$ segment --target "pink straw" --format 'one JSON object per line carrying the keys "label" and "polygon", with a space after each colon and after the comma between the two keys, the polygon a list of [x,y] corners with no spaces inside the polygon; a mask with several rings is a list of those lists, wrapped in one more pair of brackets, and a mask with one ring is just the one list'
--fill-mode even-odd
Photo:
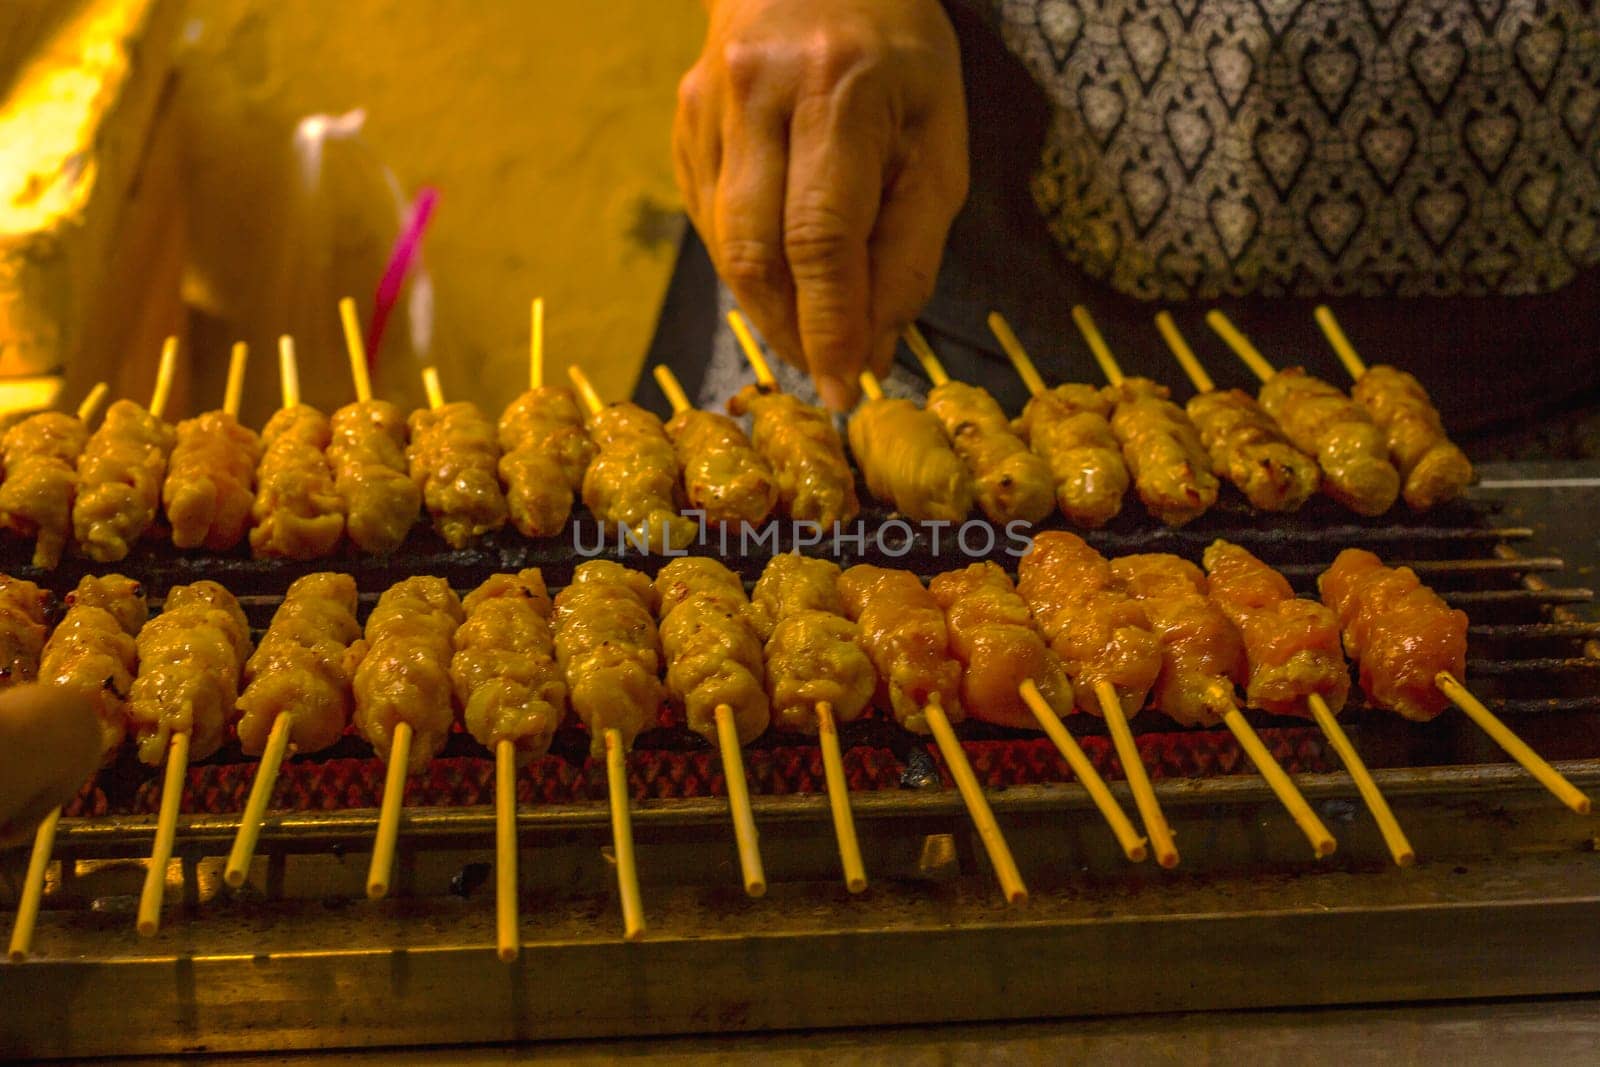
{"label": "pink straw", "polygon": [[397,301],[407,274],[420,252],[421,241],[438,198],[438,191],[432,186],[420,189],[407,222],[398,236],[375,294],[373,315],[370,324],[367,339],[369,370],[375,369],[380,346],[390,314]]}

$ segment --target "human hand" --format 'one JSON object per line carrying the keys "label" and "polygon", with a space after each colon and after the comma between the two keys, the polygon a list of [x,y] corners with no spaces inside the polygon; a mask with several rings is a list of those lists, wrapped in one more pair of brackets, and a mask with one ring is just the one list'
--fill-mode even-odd
{"label": "human hand", "polygon": [[46,685],[23,685],[0,692],[0,847],[23,843],[49,811],[71,799],[100,764],[102,737],[99,721],[89,700],[73,690]]}
{"label": "human hand", "polygon": [[854,402],[860,370],[888,371],[896,340],[931,296],[949,226],[968,192],[966,111],[955,32],[937,0],[708,0],[710,27],[701,57],[681,81],[673,138],[676,175],[691,217],[724,281],[781,358],[811,373],[826,404],[843,411]]}

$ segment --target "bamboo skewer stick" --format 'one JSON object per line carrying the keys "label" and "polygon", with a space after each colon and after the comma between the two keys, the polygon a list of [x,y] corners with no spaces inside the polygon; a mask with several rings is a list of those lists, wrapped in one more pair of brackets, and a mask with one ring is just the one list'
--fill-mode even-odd
{"label": "bamboo skewer stick", "polygon": [[1586,815],[1592,811],[1590,798],[1574,786],[1497,717],[1458,680],[1448,672],[1440,671],[1434,682],[1441,692],[1542,785],[1575,813]]}
{"label": "bamboo skewer stick", "polygon": [[775,375],[760,348],[742,314],[736,310],[730,310],[727,317],[731,328],[747,360],[751,365],[759,384],[764,388],[773,389],[777,388],[777,381]]}
{"label": "bamboo skewer stick", "polygon": [[747,895],[757,899],[765,894],[767,885],[758,844],[758,833],[753,817],[744,765],[730,705],[718,704],[714,711],[719,750],[723,764],[743,881]]}
{"label": "bamboo skewer stick", "polygon": [[925,707],[924,712],[934,738],[982,841],[1008,904],[1019,904],[1026,901],[1028,893],[1009,847],[995,819],[982,789],[941,705],[935,699]]}
{"label": "bamboo skewer stick", "polygon": [[675,414],[690,410],[692,406],[681,384],[669,368],[664,365],[657,365],[653,370],[653,376],[663,393],[667,398]]}
{"label": "bamboo skewer stick", "polygon": [[946,370],[917,326],[913,323],[908,325],[903,332],[903,336],[909,347],[920,363],[932,384],[937,387],[945,384],[950,380]]}
{"label": "bamboo skewer stick", "polygon": [[1003,316],[998,312],[991,312],[987,318],[987,324],[1031,395],[1038,396],[1048,390],[1037,368]]}
{"label": "bamboo skewer stick", "polygon": [[530,316],[530,388],[536,388],[542,386],[544,375],[544,301],[542,297],[537,297],[532,300]]}
{"label": "bamboo skewer stick", "polygon": [[158,365],[156,380],[152,392],[152,398],[148,409],[151,414],[158,418],[163,416],[170,398],[174,375],[178,348],[178,340],[176,336],[168,336],[164,342]]}
{"label": "bamboo skewer stick", "polygon": [[153,846],[138,906],[137,928],[142,937],[153,937],[159,929],[168,867],[173,851],[178,817],[189,759],[190,737],[188,731],[172,734],[167,756],[162,795]]}
{"label": "bamboo skewer stick", "polygon": [[829,802],[847,888],[852,894],[865,891],[867,880],[851,809],[839,738],[830,702],[821,701],[816,706],[822,755]]}
{"label": "bamboo skewer stick", "polygon": [[38,827],[20,895],[9,947],[9,958],[15,964],[25,960],[31,951],[33,935],[42,899],[44,886],[53,850],[57,827],[62,813],[59,807],[48,814]]}
{"label": "bamboo skewer stick", "polygon": [[1199,393],[1209,393],[1215,389],[1215,384],[1178,328],[1169,312],[1161,311],[1154,318],[1158,329],[1167,343],[1170,350]]}
{"label": "bamboo skewer stick", "polygon": [[237,417],[242,400],[243,389],[248,357],[248,347],[244,341],[238,341],[232,347],[225,386],[222,410],[228,415]]}
{"label": "bamboo skewer stick", "polygon": [[1220,311],[1212,310],[1204,317],[1207,323],[1262,383],[1267,382],[1276,374],[1276,370],[1245,335]]}
{"label": "bamboo skewer stick", "polygon": [[605,403],[599,396],[593,384],[581,368],[572,364],[568,369],[569,378],[579,393],[580,397],[591,416],[598,414],[605,407]]}
{"label": "bamboo skewer stick", "polygon": [[502,738],[495,747],[496,774],[495,789],[496,830],[496,923],[497,953],[501,961],[511,963],[517,959],[520,949],[520,927],[518,889],[518,852],[515,747],[512,741]]}
{"label": "bamboo skewer stick", "polygon": [[362,403],[372,400],[372,390],[369,373],[368,358],[354,300],[347,297],[339,301],[339,310],[353,384],[357,400]]}
{"label": "bamboo skewer stick", "polygon": [[1403,867],[1410,866],[1415,860],[1415,851],[1353,744],[1321,695],[1313,693],[1308,696],[1308,703],[1318,727],[1329,740],[1357,787],[1358,791],[1373,817],[1396,865]]}
{"label": "bamboo skewer stick", "polygon": [[76,410],[77,418],[86,425],[90,422],[99,409],[109,392],[109,387],[107,383],[102,381],[97,383],[89,392]]}
{"label": "bamboo skewer stick", "polygon": [[862,371],[859,380],[863,394],[870,400],[880,400],[884,398],[884,393],[876,376],[870,371]]}
{"label": "bamboo skewer stick", "polygon": [[1043,730],[1066,760],[1076,778],[1084,787],[1113,832],[1128,859],[1132,862],[1143,862],[1148,856],[1147,839],[1138,833],[1077,741],[1044,699],[1033,680],[1029,679],[1021,684],[1019,692]]}
{"label": "bamboo skewer stick", "polygon": [[445,402],[439,375],[437,368],[431,365],[423,368],[421,372],[430,409],[437,409],[443,406]]}
{"label": "bamboo skewer stick", "polygon": [[227,885],[237,888],[243,885],[247,877],[263,821],[269,806],[276,780],[290,743],[294,719],[293,713],[285,711],[275,717],[241,820],[239,829],[226,864],[224,876]]}
{"label": "bamboo skewer stick", "polygon": [[387,895],[391,883],[412,738],[411,723],[401,721],[394,726],[388,760],[384,791],[366,888],[368,899],[378,900]]}
{"label": "bamboo skewer stick", "polygon": [[1321,305],[1314,309],[1313,316],[1331,346],[1353,380],[1359,381],[1365,373],[1367,368],[1332,313],[1331,309],[1325,305]]}
{"label": "bamboo skewer stick", "polygon": [[619,895],[624,924],[624,938],[632,942],[641,939],[646,929],[642,903],[631,823],[630,800],[627,781],[626,758],[619,730],[609,727],[604,734],[614,853],[616,859]]}
{"label": "bamboo skewer stick", "polygon": [[1176,867],[1180,858],[1168,823],[1156,797],[1119,698],[1108,681],[1095,682],[1094,689],[1104,717],[1158,863],[1165,868]]}
{"label": "bamboo skewer stick", "polygon": [[1075,323],[1078,327],[1102,372],[1113,387],[1119,387],[1124,379],[1124,374],[1087,308],[1082,304],[1073,306],[1071,313]]}
{"label": "bamboo skewer stick", "polygon": [[1317,859],[1333,854],[1337,846],[1336,841],[1323,822],[1313,811],[1290,776],[1275,759],[1237,706],[1232,706],[1230,697],[1230,706],[1224,717],[1224,722],[1250,758],[1271,789],[1309,841]]}

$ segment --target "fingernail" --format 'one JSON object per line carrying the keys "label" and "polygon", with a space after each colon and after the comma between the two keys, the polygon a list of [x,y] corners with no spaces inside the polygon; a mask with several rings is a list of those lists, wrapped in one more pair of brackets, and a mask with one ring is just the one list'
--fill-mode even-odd
{"label": "fingernail", "polygon": [[834,412],[843,413],[848,411],[853,405],[855,397],[854,390],[842,380],[832,375],[819,375],[816,380],[818,392],[826,407]]}

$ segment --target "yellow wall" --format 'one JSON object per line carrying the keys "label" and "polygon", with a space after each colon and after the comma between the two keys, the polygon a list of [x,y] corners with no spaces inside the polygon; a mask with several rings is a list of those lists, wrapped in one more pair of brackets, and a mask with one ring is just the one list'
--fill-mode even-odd
{"label": "yellow wall", "polygon": [[[186,0],[178,95],[189,175],[190,299],[205,312],[197,333],[198,389],[219,388],[225,341],[239,335],[253,344],[249,415],[259,421],[276,391],[276,370],[266,357],[279,330],[297,328],[273,309],[269,258],[292,218],[284,195],[293,123],[306,114],[366,108],[368,141],[409,186],[435,184],[442,193],[427,245],[449,357],[442,368],[447,393],[495,405],[524,385],[528,301],[541,293],[548,301],[547,347],[556,372],[569,360],[581,363],[608,396],[623,396],[636,377],[667,277],[678,232],[669,145],[675,81],[693,60],[704,28],[701,4],[689,0]],[[368,266],[388,239],[366,224],[373,205],[346,202],[327,241],[365,310],[374,281]],[[348,399],[343,357],[334,347],[332,303],[300,346],[307,399],[328,406]],[[420,400],[413,373],[398,351],[390,353],[380,387]]]}

